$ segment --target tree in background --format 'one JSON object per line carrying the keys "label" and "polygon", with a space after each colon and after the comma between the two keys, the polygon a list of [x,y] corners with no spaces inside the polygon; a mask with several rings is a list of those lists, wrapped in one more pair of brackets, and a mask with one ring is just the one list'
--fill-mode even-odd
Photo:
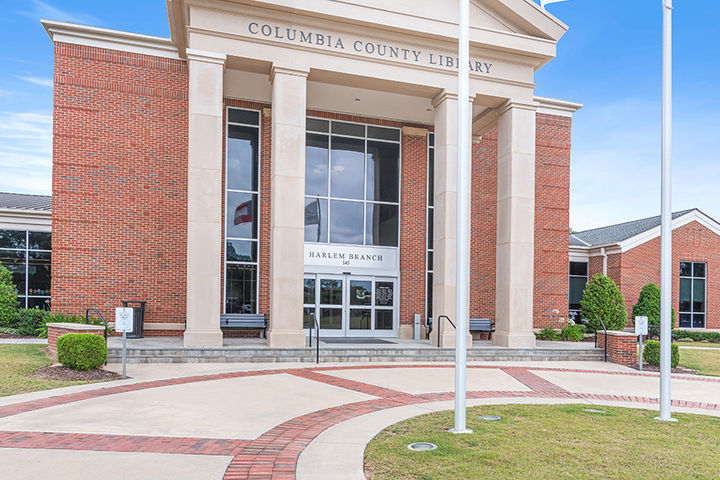
{"label": "tree in background", "polygon": [[[648,317],[648,325],[660,325],[661,312],[661,291],[659,287],[653,283],[648,283],[642,288],[637,302],[632,309],[632,317],[633,321],[636,316],[644,316]],[[671,314],[673,326],[675,323],[675,310],[672,309]]]}
{"label": "tree in background", "polygon": [[605,325],[608,330],[623,330],[627,323],[627,313],[624,299],[617,285],[610,277],[600,274],[596,274],[590,280],[585,288],[581,302],[581,318],[588,320],[589,327],[594,330],[601,329],[601,322],[597,319],[602,319]]}
{"label": "tree in background", "polygon": [[10,326],[15,320],[17,309],[17,289],[13,281],[11,272],[0,263],[0,327]]}

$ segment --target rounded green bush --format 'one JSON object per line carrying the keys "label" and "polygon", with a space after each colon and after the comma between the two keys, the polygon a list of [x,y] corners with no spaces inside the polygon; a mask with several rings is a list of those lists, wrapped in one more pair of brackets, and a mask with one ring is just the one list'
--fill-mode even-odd
{"label": "rounded green bush", "polygon": [[[648,340],[645,344],[643,350],[643,359],[647,364],[658,366],[660,365],[660,342],[652,340]],[[678,366],[680,358],[679,349],[678,345],[673,343],[671,346],[671,368],[674,368]]]}
{"label": "rounded green bush", "polygon": [[[648,325],[660,325],[661,315],[661,291],[659,287],[653,283],[647,283],[642,289],[637,302],[632,308],[632,317],[633,323],[636,316],[648,316]],[[675,310],[671,309],[671,320],[673,325],[675,325]]]}
{"label": "rounded green bush", "polygon": [[617,285],[610,277],[600,274],[596,274],[590,280],[585,288],[581,302],[581,318],[588,320],[588,326],[593,330],[602,329],[601,325],[598,319],[602,319],[605,325],[608,330],[623,330],[627,323],[627,314],[624,299]]}
{"label": "rounded green bush", "polygon": [[17,289],[12,279],[12,275],[10,271],[0,263],[0,327],[11,327],[14,323],[16,319],[17,305]]}
{"label": "rounded green bush", "polygon": [[100,366],[104,364],[107,358],[108,351],[105,339],[101,336],[93,334],[83,333],[73,333],[60,336],[57,341],[58,361],[65,367],[77,370],[89,370]]}

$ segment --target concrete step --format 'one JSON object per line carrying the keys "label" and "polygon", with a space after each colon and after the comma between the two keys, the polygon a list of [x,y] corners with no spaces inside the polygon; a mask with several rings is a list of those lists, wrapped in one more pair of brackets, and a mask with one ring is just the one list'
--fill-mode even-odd
{"label": "concrete step", "polygon": [[[246,362],[250,363],[303,362],[315,362],[316,356],[315,350],[310,348],[292,349],[274,349],[259,347],[252,348],[127,348],[127,362],[132,363],[215,363]],[[367,362],[453,362],[455,357],[455,349],[419,348],[320,348],[320,363]],[[468,361],[603,361],[603,350],[594,348],[572,349],[514,349],[492,348],[474,348],[468,350]],[[121,362],[122,352],[120,348],[110,348],[108,355],[108,362]]]}

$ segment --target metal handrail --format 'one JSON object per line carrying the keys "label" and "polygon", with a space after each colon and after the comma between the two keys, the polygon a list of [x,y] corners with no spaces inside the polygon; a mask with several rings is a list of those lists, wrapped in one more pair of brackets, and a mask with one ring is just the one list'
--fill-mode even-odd
{"label": "metal handrail", "polygon": [[[312,313],[313,318],[313,322],[315,326],[316,338],[316,363],[319,364],[319,324],[316,318],[314,313]],[[310,348],[312,348],[312,328],[310,328],[310,333],[309,337],[310,343]]]}
{"label": "metal handrail", "polygon": [[[89,308],[87,309],[86,310],[85,318],[86,320],[86,324],[89,324],[89,315],[91,311],[93,311],[99,316],[103,323],[105,328],[104,331],[104,336],[106,343],[106,347],[107,349],[108,324],[107,322],[97,308]],[[107,365],[107,359],[106,357],[105,365]]]}
{"label": "metal handrail", "polygon": [[456,328],[456,326],[455,325],[449,317],[445,315],[440,315],[438,318],[438,320],[445,318],[453,327],[455,330]]}
{"label": "metal handrail", "polygon": [[[597,318],[603,328],[605,337],[604,338],[604,361],[607,362],[607,350],[608,346],[607,337],[607,329],[604,323],[601,318]],[[597,329],[595,329],[595,346],[597,349]]]}

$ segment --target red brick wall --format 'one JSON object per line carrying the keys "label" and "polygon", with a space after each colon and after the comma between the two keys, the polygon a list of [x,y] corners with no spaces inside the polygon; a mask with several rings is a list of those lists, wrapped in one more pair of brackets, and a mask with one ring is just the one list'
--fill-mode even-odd
{"label": "red brick wall", "polygon": [[[72,327],[62,326],[58,326],[48,323],[47,334],[48,345],[46,351],[46,355],[51,359],[57,361],[57,341],[60,336],[71,333],[84,333],[93,334],[101,336],[104,336],[104,327],[91,325],[85,326],[74,324],[70,324]],[[81,328],[71,328],[73,327],[80,327]]]}
{"label": "red brick wall", "polygon": [[[145,322],[184,324],[185,319],[187,199],[187,67],[184,61],[90,47],[57,43],[55,47],[54,133],[53,150],[53,241],[52,274],[53,311],[79,313],[90,307],[97,307],[109,321],[114,317],[113,309],[126,299],[148,300]],[[146,330],[146,334],[177,334],[182,332]]]}
{"label": "red brick wall", "polygon": [[[638,348],[637,339],[634,335],[623,332],[609,331],[607,339],[608,346],[607,350],[608,360],[609,361],[627,366],[634,366],[638,364]],[[605,335],[601,333],[597,333],[598,348],[604,348],[605,342]]]}

